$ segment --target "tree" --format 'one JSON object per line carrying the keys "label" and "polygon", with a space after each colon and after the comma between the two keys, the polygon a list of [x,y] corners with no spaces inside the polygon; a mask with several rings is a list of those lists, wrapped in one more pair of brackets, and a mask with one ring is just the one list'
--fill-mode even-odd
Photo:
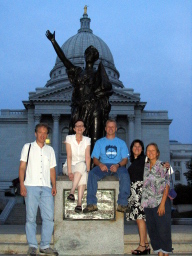
{"label": "tree", "polygon": [[188,170],[188,171],[184,173],[184,175],[186,178],[189,186],[192,186],[192,157],[191,159],[186,165],[186,166]]}

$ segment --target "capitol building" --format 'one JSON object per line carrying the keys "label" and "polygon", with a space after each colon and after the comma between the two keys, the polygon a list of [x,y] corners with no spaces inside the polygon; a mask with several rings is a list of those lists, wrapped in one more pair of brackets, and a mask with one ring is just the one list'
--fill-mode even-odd
{"label": "capitol building", "polygon": [[[173,177],[174,183],[180,183],[187,184],[186,178],[182,174],[187,171],[185,164],[190,160],[192,153],[192,144],[184,145],[175,141],[169,141],[169,127],[172,121],[168,116],[168,111],[146,111],[145,107],[147,103],[140,101],[140,94],[134,92],[133,88],[126,88],[119,79],[121,71],[116,69],[115,61],[108,45],[100,38],[93,33],[90,26],[91,20],[85,12],[80,20],[80,28],[75,35],[69,38],[61,47],[67,58],[76,66],[84,67],[84,51],[88,46],[93,45],[99,52],[99,59],[95,64],[96,70],[100,61],[102,61],[113,88],[114,93],[110,98],[111,108],[110,117],[117,121],[117,136],[126,141],[128,148],[134,139],[141,139],[145,146],[151,142],[157,143],[161,152],[160,159],[163,161],[169,161],[172,165],[175,171]],[[30,92],[28,98],[23,103],[23,109],[1,109],[0,114],[0,184],[1,188],[10,186],[12,180],[18,177],[19,163],[21,150],[24,144],[35,140],[34,131],[35,125],[40,122],[47,122],[50,128],[50,132],[47,141],[55,150],[57,162],[57,175],[62,173],[62,167],[66,158],[66,153],[64,141],[69,129],[69,123],[71,111],[71,97],[73,88],[68,79],[65,67],[57,56],[55,64],[50,72],[50,79],[42,87],[34,89],[34,92]],[[50,51],[53,51],[51,44]]]}

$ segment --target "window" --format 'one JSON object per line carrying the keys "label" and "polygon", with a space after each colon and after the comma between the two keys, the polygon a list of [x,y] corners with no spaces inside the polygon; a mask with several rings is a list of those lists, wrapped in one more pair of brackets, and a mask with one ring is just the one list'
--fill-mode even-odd
{"label": "window", "polygon": [[180,181],[180,173],[177,169],[175,172],[175,181]]}
{"label": "window", "polygon": [[124,128],[120,127],[117,131],[117,137],[118,137],[123,140],[126,141],[126,132]]}
{"label": "window", "polygon": [[174,166],[181,166],[181,162],[174,162]]}
{"label": "window", "polygon": [[68,134],[69,129],[66,127],[65,126],[62,130],[61,135],[61,153],[66,154],[66,147],[65,143],[66,137]]}

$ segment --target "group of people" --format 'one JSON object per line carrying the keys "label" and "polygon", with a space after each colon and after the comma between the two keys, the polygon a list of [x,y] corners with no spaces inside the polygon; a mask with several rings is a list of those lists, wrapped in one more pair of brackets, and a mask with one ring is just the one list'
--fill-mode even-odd
{"label": "group of people", "polygon": [[151,244],[154,251],[158,253],[159,256],[168,256],[172,252],[171,229],[171,202],[168,196],[169,188],[170,187],[169,174],[168,170],[170,167],[169,163],[163,163],[159,160],[160,152],[156,143],[149,143],[146,148],[146,156],[144,153],[144,143],[140,140],[136,139],[131,143],[130,150],[130,160],[131,164],[128,169],[130,175],[131,185],[131,194],[128,200],[128,205],[130,206],[131,210],[126,216],[127,221],[132,220],[136,221],[138,227],[140,240],[138,248],[132,251],[132,254],[137,255],[143,255],[150,254],[150,249],[147,234],[147,229],[149,234]]}
{"label": "group of people", "polygon": [[[160,256],[167,256],[172,252],[171,231],[171,203],[168,194],[170,184],[167,166],[159,160],[160,153],[158,147],[155,143],[150,143],[146,148],[146,156],[144,153],[144,146],[142,141],[138,140],[133,141],[130,148],[130,160],[131,164],[127,170],[126,166],[128,162],[129,153],[126,143],[122,140],[116,137],[117,125],[114,120],[107,120],[105,128],[106,136],[96,141],[90,157],[91,145],[91,139],[83,135],[86,128],[82,120],[77,120],[74,124],[73,130],[76,134],[67,136],[65,141],[66,145],[67,159],[63,167],[63,173],[67,175],[72,182],[72,187],[67,199],[74,202],[76,200],[74,195],[76,187],[78,191],[77,205],[74,210],[78,213],[83,212],[84,214],[98,210],[97,205],[97,182],[107,176],[113,175],[118,177],[119,181],[119,190],[117,211],[125,213],[127,220],[136,220],[139,230],[140,242],[138,248],[131,252],[135,255],[143,255],[150,254],[150,249],[147,237],[147,229],[149,234],[150,239],[153,249]],[[21,155],[19,173],[21,191],[21,195],[25,197],[26,209],[26,233],[29,246],[28,255],[37,255],[38,244],[36,238],[36,217],[38,206],[40,207],[42,222],[42,230],[40,248],[39,250],[41,255],[58,255],[58,252],[50,247],[51,238],[53,230],[54,204],[53,197],[57,194],[56,185],[56,176],[55,169],[56,163],[54,149],[44,143],[48,133],[48,125],[41,123],[36,126],[35,131],[36,141],[30,144],[25,144],[22,150]],[[87,186],[87,205],[83,210],[82,205],[82,197]],[[91,157],[93,160],[94,168],[90,170]]]}

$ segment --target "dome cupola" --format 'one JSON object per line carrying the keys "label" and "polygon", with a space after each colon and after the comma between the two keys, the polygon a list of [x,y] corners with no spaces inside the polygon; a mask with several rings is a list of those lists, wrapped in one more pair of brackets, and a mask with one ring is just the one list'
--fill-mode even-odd
{"label": "dome cupola", "polygon": [[[111,52],[109,48],[105,42],[100,38],[94,34],[90,28],[90,24],[91,20],[88,16],[87,11],[87,5],[84,8],[84,13],[82,18],[80,18],[80,28],[77,34],[71,37],[63,44],[61,48],[68,59],[75,65],[84,68],[84,53],[87,48],[92,44],[99,52],[99,60],[95,63],[94,67],[97,69],[99,62],[102,61],[111,82],[115,87],[124,87],[122,83],[119,79],[119,73],[114,64],[114,60]],[[59,85],[68,79],[67,74],[65,68],[63,64],[57,56],[56,61],[54,68],[50,71],[50,80],[47,82],[46,87],[54,86],[54,87]]]}

